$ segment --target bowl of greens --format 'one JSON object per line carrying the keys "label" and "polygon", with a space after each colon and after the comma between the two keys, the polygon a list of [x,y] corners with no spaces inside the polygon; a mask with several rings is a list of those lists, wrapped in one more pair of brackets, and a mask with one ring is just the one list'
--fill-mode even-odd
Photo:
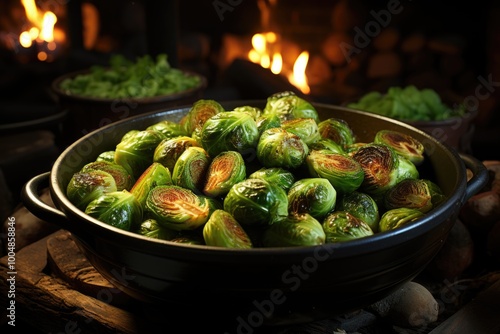
{"label": "bowl of greens", "polygon": [[470,152],[470,142],[474,129],[472,122],[478,110],[471,110],[463,103],[463,99],[450,92],[438,93],[435,89],[426,88],[420,89],[412,85],[404,87],[394,86],[389,88],[386,92],[372,91],[365,94],[358,99],[345,104],[347,107],[366,111],[405,122],[431,135],[441,142],[461,151]]}
{"label": "bowl of greens", "polygon": [[108,66],[97,65],[87,69],[64,74],[53,81],[51,87],[54,93],[60,109],[68,112],[64,125],[65,140],[69,143],[94,130],[110,123],[143,113],[192,103],[201,97],[207,85],[206,78],[200,74],[175,68],[170,65],[166,54],[161,54],[154,58],[147,55],[131,60],[121,55],[112,55]]}

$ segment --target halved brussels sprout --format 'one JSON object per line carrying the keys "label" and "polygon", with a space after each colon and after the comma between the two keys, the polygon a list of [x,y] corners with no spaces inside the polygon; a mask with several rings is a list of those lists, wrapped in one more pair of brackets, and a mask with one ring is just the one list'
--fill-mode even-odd
{"label": "halved brussels sprout", "polygon": [[318,125],[314,119],[310,118],[293,118],[295,119],[286,120],[281,123],[281,127],[289,132],[294,134],[298,136],[308,145],[314,143],[320,139],[321,137],[319,133]]}
{"label": "halved brussels sprout", "polygon": [[367,223],[346,211],[334,211],[327,216],[322,222],[322,226],[325,232],[327,243],[343,242],[373,235],[374,233]]}
{"label": "halved brussels sprout", "polygon": [[115,151],[106,151],[101,153],[100,153],[96,159],[96,161],[105,161],[114,162]]}
{"label": "halved brussels sprout", "polygon": [[214,157],[211,162],[206,173],[206,180],[203,189],[203,193],[208,196],[213,197],[222,196],[227,194],[232,186],[237,183],[243,181],[246,177],[246,166],[242,156],[239,152],[233,151],[225,151]]}
{"label": "halved brussels sprout", "polygon": [[290,215],[274,223],[265,230],[263,237],[263,245],[266,247],[272,247],[315,246],[325,244],[326,235],[320,222],[312,216],[306,213],[299,214],[291,213]]}
{"label": "halved brussels sprout", "polygon": [[375,200],[369,195],[365,193],[357,191],[354,191],[350,193],[344,193],[337,199],[336,210],[341,211],[345,211],[367,223],[374,233],[378,231],[378,224],[380,219],[380,215],[379,208]]}
{"label": "halved brussels sprout", "polygon": [[173,185],[166,185],[153,188],[148,195],[146,202],[146,209],[149,216],[157,221],[160,225],[177,231],[186,230],[192,230],[201,226],[207,222],[211,214],[214,210],[213,203],[206,197],[197,195],[192,191],[188,189]]}
{"label": "halved brussels sprout", "polygon": [[271,167],[269,168],[263,167],[258,170],[250,174],[248,178],[255,178],[262,179],[279,186],[287,192],[295,181],[295,176],[289,171],[283,168],[277,167]]}
{"label": "halved brussels sprout", "polygon": [[296,135],[289,132],[281,128],[272,128],[263,132],[258,142],[257,149],[257,157],[261,164],[266,167],[280,167],[288,169],[294,169],[299,167],[304,161],[308,153],[308,147],[302,139]]}
{"label": "halved brussels sprout", "polygon": [[155,149],[153,156],[153,161],[158,162],[165,166],[171,172],[173,171],[175,164],[182,153],[189,147],[202,147],[194,138],[187,136],[180,136],[176,137],[162,140]]}
{"label": "halved brussels sprout", "polygon": [[248,249],[253,247],[251,240],[243,228],[234,218],[231,214],[223,210],[215,210],[203,228],[203,237],[206,245],[213,246],[231,248],[239,248]]}
{"label": "halved brussels sprout", "polygon": [[188,134],[184,128],[184,127],[180,125],[180,123],[175,122],[167,120],[163,120],[147,127],[146,130],[154,130],[159,132],[163,134],[167,139],[182,136],[188,136]]}
{"label": "halved brussels sprout", "polygon": [[178,232],[164,227],[159,224],[156,220],[152,219],[147,219],[141,223],[137,232],[138,234],[152,238],[166,240],[170,240],[178,236]]}
{"label": "halved brussels sprout", "polygon": [[143,215],[143,211],[140,205],[132,194],[126,190],[122,190],[103,194],[89,203],[85,209],[85,213],[105,223],[123,230],[130,231],[141,223]]}
{"label": "halved brussels sprout", "polygon": [[231,214],[238,222],[244,226],[259,226],[271,224],[281,218],[288,215],[288,201],[286,192],[280,186],[268,182],[262,179],[247,179],[234,185],[230,190],[224,199],[223,204],[224,210]]}
{"label": "halved brussels sprout", "polygon": [[306,158],[307,169],[312,177],[320,177],[328,180],[339,193],[349,193],[359,188],[364,180],[364,171],[360,163],[346,155],[313,150],[308,155]]}
{"label": "halved brussels sprout", "polygon": [[375,143],[383,144],[387,145],[391,147],[399,154],[409,159],[413,163],[418,166],[423,162],[424,158],[424,145],[418,140],[412,136],[407,134],[392,130],[381,130],[376,133],[374,140]]}
{"label": "halved brussels sprout", "polygon": [[221,104],[214,100],[208,99],[202,99],[193,103],[192,107],[190,109],[186,115],[181,119],[180,124],[185,130],[188,136],[192,136],[194,132],[201,130],[205,123],[208,119],[217,114],[225,111]]}
{"label": "halved brussels sprout", "polygon": [[172,181],[174,185],[180,186],[189,189],[198,194],[201,194],[203,189],[203,185],[205,181],[206,172],[210,164],[210,159],[206,151],[202,148],[193,146],[194,147],[188,147],[181,155],[178,159],[174,167],[172,174]]}
{"label": "halved brussels sprout", "polygon": [[382,232],[392,230],[414,221],[425,215],[424,213],[416,209],[401,207],[403,208],[397,208],[386,211],[381,217],[379,223],[379,231]]}
{"label": "halved brussels sprout", "polygon": [[112,175],[115,180],[117,189],[119,191],[124,190],[129,190],[133,185],[135,181],[134,177],[123,167],[113,162],[105,161],[97,161],[86,164],[81,170],[83,172],[94,170],[101,170],[107,172]]}
{"label": "halved brussels sprout", "polygon": [[112,175],[107,172],[100,170],[91,170],[86,172],[78,172],[74,174],[67,185],[66,194],[71,203],[81,210],[84,211],[88,204],[93,200],[101,196],[102,194],[117,191],[116,181]]}
{"label": "halved brussels sprout", "polygon": [[428,179],[421,179],[428,184],[429,190],[431,194],[431,199],[433,207],[434,208],[443,202],[446,198],[446,196],[438,185],[432,181]]}
{"label": "halved brussels sprout", "polygon": [[307,213],[317,219],[322,219],[335,208],[337,193],[333,186],[327,179],[321,178],[304,178],[295,182],[289,190],[288,193],[288,209],[289,213],[296,213],[298,214]]}
{"label": "halved brussels sprout", "polygon": [[314,106],[307,101],[299,97],[293,91],[283,91],[272,95],[267,98],[266,104],[263,110],[263,115],[271,114],[275,114],[279,116],[281,120],[284,120],[298,118],[311,118],[318,122],[319,122],[319,116]]}
{"label": "halved brussels sprout", "polygon": [[327,138],[321,138],[315,142],[308,145],[311,152],[312,150],[321,151],[325,153],[334,153],[346,155],[346,153],[342,146],[331,139]]}
{"label": "halved brussels sprout", "polygon": [[432,196],[427,183],[423,180],[419,179],[406,179],[399,182],[385,193],[384,198],[384,205],[387,210],[404,207],[409,208],[416,209],[424,213],[429,212],[432,208]]}
{"label": "halved brussels sprout", "polygon": [[134,184],[130,191],[134,195],[141,206],[144,210],[147,197],[150,191],[155,187],[161,185],[173,185],[170,171],[160,163],[155,162],[148,167]]}
{"label": "halved brussels sprout", "polygon": [[221,112],[207,120],[201,130],[200,136],[200,140],[203,147],[212,158],[220,153],[226,151],[236,151],[242,154],[244,157],[254,152],[259,137],[259,133],[256,122],[250,114],[245,112],[240,112],[233,111],[229,112]]}
{"label": "halved brussels sprout", "polygon": [[318,124],[319,133],[322,138],[327,138],[332,140],[337,143],[345,150],[356,141],[353,131],[345,120],[336,118],[329,118],[322,121]]}
{"label": "halved brussels sprout", "polygon": [[152,164],[154,152],[159,143],[164,139],[164,135],[158,131],[150,130],[143,130],[132,134],[117,144],[115,151],[115,162],[125,168],[135,179],[139,178],[146,168]]}

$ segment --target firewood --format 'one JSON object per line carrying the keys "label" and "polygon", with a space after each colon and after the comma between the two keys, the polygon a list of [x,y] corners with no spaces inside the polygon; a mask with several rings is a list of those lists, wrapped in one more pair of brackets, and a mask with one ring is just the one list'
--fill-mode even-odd
{"label": "firewood", "polygon": [[397,29],[388,27],[382,30],[380,34],[373,38],[373,44],[374,48],[380,51],[393,51],[396,47],[400,39],[400,34]]}
{"label": "firewood", "polygon": [[398,54],[394,52],[381,52],[375,54],[370,58],[367,69],[367,77],[372,79],[376,78],[393,77],[397,76],[400,74],[402,66],[401,60]]}
{"label": "firewood", "polygon": [[322,44],[322,52],[325,57],[331,64],[335,66],[339,66],[343,65],[351,58],[355,56],[355,54],[350,54],[351,48],[355,48],[351,36],[345,33],[333,33],[326,37],[326,38]]}

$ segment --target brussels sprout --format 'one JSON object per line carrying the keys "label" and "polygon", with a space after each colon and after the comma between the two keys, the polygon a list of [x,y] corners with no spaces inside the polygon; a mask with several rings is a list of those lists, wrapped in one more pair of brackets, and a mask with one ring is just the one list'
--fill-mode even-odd
{"label": "brussels sprout", "polygon": [[359,189],[371,195],[380,195],[396,184],[399,180],[398,166],[399,162],[398,155],[387,145],[370,143],[358,148],[352,156],[353,159],[360,163],[364,171],[365,176],[362,184]]}
{"label": "brussels sprout", "polygon": [[211,214],[214,210],[213,202],[209,201],[206,197],[197,195],[188,189],[173,185],[162,185],[152,189],[148,195],[146,202],[146,209],[150,217],[158,222],[161,226],[178,231],[185,230],[192,230],[201,226],[207,222]]}
{"label": "brussels sprout", "polygon": [[382,232],[392,230],[414,221],[425,215],[424,213],[416,209],[401,207],[403,208],[397,208],[386,211],[381,217],[379,223],[379,231]]}
{"label": "brussels sprout", "polygon": [[127,132],[122,136],[121,141],[125,141],[136,135],[139,131],[140,130],[133,129],[135,130],[131,130]]}
{"label": "brussels sprout", "polygon": [[289,132],[294,134],[298,136],[308,145],[314,143],[320,139],[321,137],[319,133],[318,125],[314,119],[310,118],[296,118],[294,119],[286,120],[281,123],[281,127]]}
{"label": "brussels sprout", "polygon": [[205,245],[205,243],[202,237],[195,235],[181,235],[170,240],[168,241],[175,243],[193,245]]}
{"label": "brussels sprout", "polygon": [[387,210],[404,207],[409,208],[416,209],[424,213],[429,212],[432,208],[432,197],[428,185],[424,180],[416,179],[406,179],[401,181],[386,192],[384,196],[384,205]]}
{"label": "brussels sprout", "polygon": [[295,181],[294,175],[289,171],[283,168],[277,167],[271,167],[269,168],[263,167],[249,175],[248,179],[249,178],[255,178],[262,179],[279,186],[287,192]]}
{"label": "brussels sprout", "polygon": [[312,216],[306,213],[298,214],[292,212],[289,216],[277,221],[267,228],[263,236],[263,243],[265,247],[282,247],[305,246],[315,246],[325,244],[326,235],[320,222]]}
{"label": "brussels sprout", "polygon": [[419,177],[419,172],[417,168],[410,160],[403,156],[399,155],[397,155],[398,161],[398,173],[397,182],[399,182],[405,179],[418,179]]}
{"label": "brussels sprout", "polygon": [[354,191],[350,193],[344,193],[337,199],[336,210],[341,211],[345,211],[367,223],[374,233],[378,231],[378,225],[380,217],[379,208],[375,200],[369,195],[362,192]]}
{"label": "brussels sprout", "polygon": [[235,151],[240,152],[244,157],[253,152],[257,144],[259,133],[256,122],[251,115],[245,112],[233,112],[221,112],[207,120],[200,133],[200,140],[203,147],[212,158],[220,153],[226,151]]}
{"label": "brussels sprout", "polygon": [[351,145],[355,142],[355,137],[353,131],[345,120],[341,119],[333,118],[329,118],[322,121],[318,124],[319,133],[322,138],[327,138],[332,140],[337,143],[345,150]]}
{"label": "brussels sprout", "polygon": [[298,118],[311,118],[318,122],[319,122],[319,116],[314,106],[307,101],[299,97],[292,91],[279,92],[268,97],[263,112],[264,115],[275,114],[279,116],[281,120],[284,120]]}
{"label": "brussels sprout", "polygon": [[175,164],[182,153],[189,147],[202,147],[194,138],[186,136],[180,136],[176,137],[162,140],[155,149],[153,156],[153,161],[158,162],[162,164],[172,172],[174,168]]}
{"label": "brussels sprout", "polygon": [[346,155],[346,152],[342,146],[331,139],[327,138],[321,138],[315,142],[308,145],[311,152],[312,150],[321,151],[325,153],[335,153],[339,154]]}
{"label": "brussels sprout", "polygon": [[136,180],[144,171],[144,170],[152,164],[154,152],[159,143],[165,138],[160,132],[151,130],[142,130],[144,131],[139,131],[133,134],[126,139],[117,144],[115,151],[115,162],[124,167]]}
{"label": "brussels sprout", "polygon": [[174,167],[172,174],[172,181],[174,185],[180,186],[189,189],[198,194],[201,194],[203,189],[203,185],[205,181],[206,172],[210,164],[210,160],[206,151],[202,148],[193,146],[194,147],[188,147],[181,155],[178,159]]}
{"label": "brussels sprout", "polygon": [[132,194],[126,190],[122,190],[103,194],[89,203],[85,209],[85,213],[105,223],[123,230],[129,231],[131,230],[142,221],[143,211],[140,205]]}
{"label": "brussels sprout", "polygon": [[264,167],[280,167],[290,169],[298,168],[304,161],[308,153],[308,147],[300,137],[281,128],[272,128],[263,132],[258,142],[257,149],[257,158]]}
{"label": "brussels sprout", "polygon": [[113,162],[105,161],[97,161],[86,164],[81,171],[84,172],[92,170],[101,170],[107,172],[112,175],[115,180],[117,191],[120,191],[125,189],[128,190],[134,185],[135,180],[124,167]]}
{"label": "brussels sprout", "polygon": [[427,183],[429,190],[431,194],[431,199],[433,207],[434,208],[443,202],[446,198],[446,196],[438,185],[430,180],[426,179],[422,179],[423,181]]}
{"label": "brussels sprout", "polygon": [[114,162],[115,151],[106,151],[101,153],[100,153],[96,159],[96,161],[103,161]]}
{"label": "brussels sprout", "polygon": [[88,204],[93,200],[101,196],[102,194],[117,191],[116,181],[112,175],[107,172],[99,170],[91,170],[86,172],[78,172],[74,174],[67,185],[66,194],[71,203],[81,210],[84,211]]}
{"label": "brussels sprout", "polygon": [[307,213],[317,219],[321,219],[335,208],[337,193],[333,186],[327,179],[321,178],[304,178],[295,182],[289,190],[288,193],[288,209],[289,213]]}
{"label": "brussels sprout", "polygon": [[141,206],[144,210],[146,200],[149,193],[154,187],[161,185],[173,185],[170,171],[165,167],[159,163],[154,163],[148,167],[134,184],[130,191],[134,195]]}
{"label": "brussels sprout", "polygon": [[381,130],[376,133],[374,140],[374,143],[384,144],[389,146],[395,150],[399,154],[407,158],[413,163],[418,166],[423,162],[424,158],[424,145],[413,136],[396,131],[390,130]]}
{"label": "brussels sprout", "polygon": [[217,114],[225,111],[221,104],[214,100],[206,99],[202,99],[195,102],[192,106],[188,112],[181,120],[180,124],[185,130],[188,135],[192,135],[195,131],[199,131],[204,125],[207,120],[213,116]]}
{"label": "brussels sprout", "polygon": [[257,119],[261,116],[262,112],[263,111],[259,108],[247,105],[243,105],[245,106],[240,106],[233,109],[232,111],[235,112],[245,112],[252,116],[253,119],[257,121]]}
{"label": "brussels sprout", "polygon": [[231,214],[223,210],[215,210],[203,228],[203,237],[206,245],[213,246],[231,248],[239,248],[248,249],[253,247],[251,240],[239,223],[234,218]]}
{"label": "brussels sprout", "polygon": [[179,124],[179,123],[167,120],[163,120],[147,127],[146,130],[152,130],[157,131],[163,134],[166,139],[182,136],[188,136],[188,134],[184,128],[184,127]]}
{"label": "brussels sprout", "polygon": [[259,134],[261,134],[266,130],[272,128],[277,128],[281,127],[281,121],[278,115],[274,114],[268,114],[266,115],[262,115],[257,118],[256,121]]}
{"label": "brussels sprout", "polygon": [[360,163],[348,156],[335,153],[325,153],[325,151],[320,151],[312,150],[306,158],[307,169],[312,177],[320,177],[328,180],[338,192],[343,193],[351,192],[359,188],[363,182],[364,178],[364,171]]}
{"label": "brussels sprout", "polygon": [[137,232],[138,234],[152,238],[166,240],[170,240],[178,236],[178,232],[164,227],[159,224],[156,220],[152,219],[147,219],[141,223]]}
{"label": "brussels sprout", "polygon": [[247,179],[234,185],[230,190],[224,199],[223,204],[224,210],[231,214],[238,222],[244,226],[261,226],[270,224],[283,217],[288,215],[288,201],[286,192],[276,184],[273,184],[261,179]]}
{"label": "brussels sprout", "polygon": [[214,157],[210,164],[206,173],[206,180],[203,189],[203,193],[208,196],[213,197],[226,195],[230,188],[235,184],[242,181],[246,178],[246,166],[242,156],[239,152],[233,151],[225,151]]}
{"label": "brussels sprout", "polygon": [[373,235],[374,233],[367,223],[346,211],[334,211],[327,216],[322,222],[322,226],[325,232],[326,238],[326,242],[329,243],[342,242],[361,238]]}

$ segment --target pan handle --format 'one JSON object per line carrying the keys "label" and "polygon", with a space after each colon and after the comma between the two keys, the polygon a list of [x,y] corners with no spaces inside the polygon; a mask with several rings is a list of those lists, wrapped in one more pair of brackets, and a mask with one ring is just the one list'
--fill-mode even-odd
{"label": "pan handle", "polygon": [[466,167],[471,171],[473,175],[469,181],[468,179],[467,186],[465,192],[465,196],[464,201],[466,201],[476,194],[480,192],[484,186],[486,186],[488,181],[489,175],[488,171],[484,164],[475,158],[467,154],[462,153],[458,153],[461,159],[464,163]]}
{"label": "pan handle", "polygon": [[32,214],[41,219],[48,222],[52,222],[56,224],[61,228],[66,229],[70,226],[68,218],[63,212],[56,209],[42,201],[39,194],[40,190],[48,186],[50,176],[50,172],[45,172],[34,177],[25,184],[21,192],[21,200],[23,204]]}

